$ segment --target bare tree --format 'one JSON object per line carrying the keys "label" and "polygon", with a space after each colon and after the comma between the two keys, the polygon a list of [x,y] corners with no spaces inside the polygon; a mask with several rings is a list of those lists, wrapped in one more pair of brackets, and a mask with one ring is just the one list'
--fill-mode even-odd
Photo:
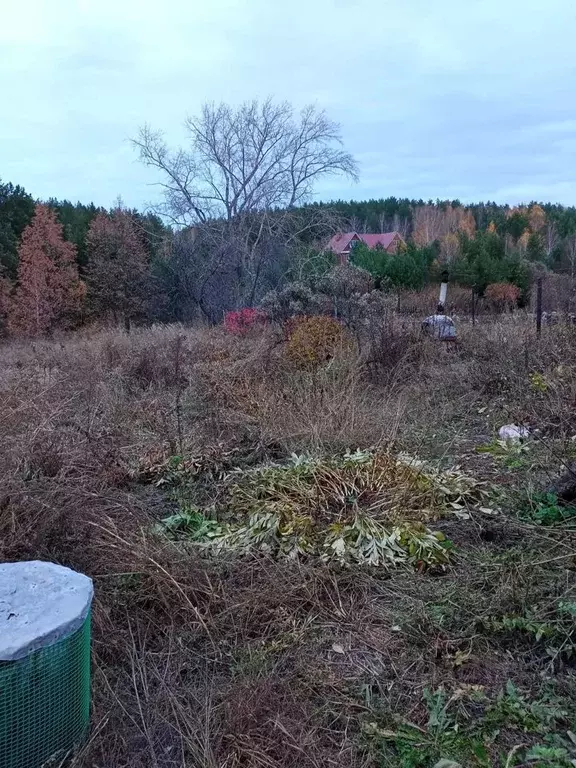
{"label": "bare tree", "polygon": [[576,276],[576,234],[573,234],[566,238],[565,243],[565,252],[567,260],[569,271],[570,276],[573,281]]}
{"label": "bare tree", "polygon": [[393,221],[392,230],[397,232],[406,240],[408,236],[410,227],[410,223],[409,218],[405,216],[401,217],[399,214],[395,214]]}
{"label": "bare tree", "polygon": [[[169,150],[161,134],[145,126],[134,143],[144,163],[161,171],[164,201],[159,211],[184,230],[174,238],[172,256],[164,260],[162,269],[175,301],[181,300],[188,308],[184,314],[199,310],[206,317],[217,321],[225,310],[253,304],[282,277],[295,250],[304,243],[324,240],[331,231],[330,223],[314,221],[318,218],[308,208],[306,215],[295,207],[310,196],[315,182],[323,176],[342,173],[356,178],[356,165],[351,155],[341,149],[340,128],[312,105],[298,113],[287,103],[276,104],[269,99],[263,103],[251,102],[234,108],[224,104],[206,104],[200,115],[185,121],[189,142],[187,149]],[[188,235],[194,226],[194,238]]]}
{"label": "bare tree", "polygon": [[546,226],[544,234],[545,240],[545,246],[547,255],[550,256],[552,252],[558,243],[560,238],[556,224],[553,220],[547,220]]}
{"label": "bare tree", "polygon": [[167,297],[166,315],[160,319],[191,321],[200,316],[213,322],[221,321],[224,311],[257,304],[266,293],[282,284],[289,277],[294,280],[294,272],[314,271],[315,264],[329,263],[325,255],[323,260],[318,245],[327,241],[341,226],[340,217],[323,208],[307,208],[288,211],[266,211],[247,214],[230,224],[224,220],[214,221],[196,228],[188,227],[175,233],[170,247],[157,262],[156,266],[163,294]]}
{"label": "bare tree", "polygon": [[145,164],[161,171],[163,175],[164,202],[162,213],[170,217],[173,222],[182,225],[205,223],[216,218],[231,221],[243,214],[281,207],[291,207],[304,201],[310,196],[315,182],[323,176],[340,173],[356,178],[357,168],[352,156],[341,148],[340,127],[314,106],[307,106],[298,115],[288,103],[275,103],[269,99],[261,103],[253,101],[234,108],[225,104],[206,104],[198,117],[188,118],[185,124],[189,141],[188,149],[169,150],[161,133],[145,126],[133,142]]}

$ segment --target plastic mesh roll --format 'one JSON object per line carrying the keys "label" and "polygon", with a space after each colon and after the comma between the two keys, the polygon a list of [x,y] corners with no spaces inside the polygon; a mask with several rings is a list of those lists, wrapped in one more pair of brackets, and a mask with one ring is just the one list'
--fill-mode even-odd
{"label": "plastic mesh roll", "polygon": [[89,719],[90,693],[90,614],[88,614],[80,628],[68,636],[47,647],[36,650],[23,658],[13,661],[0,661],[0,768],[41,768],[48,760],[62,758],[86,735]]}

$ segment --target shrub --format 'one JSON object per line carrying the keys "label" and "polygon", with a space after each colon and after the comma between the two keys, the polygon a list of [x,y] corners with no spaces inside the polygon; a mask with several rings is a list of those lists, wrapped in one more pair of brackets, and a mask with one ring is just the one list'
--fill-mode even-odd
{"label": "shrub", "polygon": [[496,310],[501,311],[511,310],[517,305],[521,292],[519,287],[511,283],[503,282],[498,283],[493,283],[487,286],[484,294],[486,299]]}
{"label": "shrub", "polygon": [[334,355],[337,349],[350,344],[350,339],[342,325],[333,318],[325,316],[313,316],[294,319],[291,324],[286,352],[287,358],[298,367],[316,367],[331,359]]}
{"label": "shrub", "polygon": [[249,308],[245,308],[237,311],[231,311],[226,313],[224,319],[224,326],[228,332],[238,335],[244,335],[256,326],[264,324],[268,318],[266,313],[259,309]]}
{"label": "shrub", "polygon": [[370,292],[374,286],[374,282],[370,273],[363,268],[349,264],[335,267],[317,281],[316,286],[318,291],[336,299],[348,299],[355,295],[360,295]]}
{"label": "shrub", "polygon": [[332,303],[328,297],[314,291],[311,287],[300,282],[291,282],[280,290],[271,291],[265,295],[261,303],[262,308],[271,320],[281,322],[297,316],[331,313]]}

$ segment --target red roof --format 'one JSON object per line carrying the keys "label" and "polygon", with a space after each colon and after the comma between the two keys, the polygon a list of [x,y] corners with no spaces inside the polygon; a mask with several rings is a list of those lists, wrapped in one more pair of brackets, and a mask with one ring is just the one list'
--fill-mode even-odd
{"label": "red roof", "polygon": [[354,232],[340,233],[331,238],[328,248],[337,253],[341,253],[349,249],[350,243],[353,239],[359,239],[363,242],[370,248],[374,248],[379,246],[386,250],[390,245],[396,236],[402,239],[398,232],[393,232],[374,234],[362,234]]}

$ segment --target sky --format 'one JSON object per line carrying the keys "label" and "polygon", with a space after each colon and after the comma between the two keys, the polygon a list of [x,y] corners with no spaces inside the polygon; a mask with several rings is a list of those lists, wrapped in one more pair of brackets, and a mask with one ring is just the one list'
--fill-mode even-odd
{"label": "sky", "polygon": [[142,208],[158,199],[157,174],[141,165],[129,141],[145,122],[164,132],[171,146],[185,145],[184,119],[197,113],[205,101],[237,103],[270,96],[299,108],[312,101],[340,123],[345,146],[360,163],[360,182],[333,177],[316,186],[316,199],[363,199],[389,196],[517,203],[534,199],[576,205],[576,0],[372,0],[50,0],[4,0],[0,28],[0,179],[23,185],[34,197],[79,200],[109,206],[120,195],[127,206]]}

